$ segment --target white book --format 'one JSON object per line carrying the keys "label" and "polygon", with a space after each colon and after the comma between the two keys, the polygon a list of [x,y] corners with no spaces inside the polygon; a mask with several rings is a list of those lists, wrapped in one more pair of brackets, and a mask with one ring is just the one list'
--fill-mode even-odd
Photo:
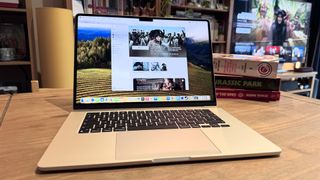
{"label": "white book", "polygon": [[19,0],[0,0],[0,3],[6,3],[15,4],[19,4]]}

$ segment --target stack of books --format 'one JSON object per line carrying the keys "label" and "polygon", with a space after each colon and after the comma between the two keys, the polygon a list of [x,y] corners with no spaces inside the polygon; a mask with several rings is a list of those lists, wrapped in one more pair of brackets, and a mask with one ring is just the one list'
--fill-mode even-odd
{"label": "stack of books", "polygon": [[19,0],[0,0],[0,7],[11,8],[18,8],[19,6]]}
{"label": "stack of books", "polygon": [[237,55],[217,54],[213,54],[214,62],[214,68],[215,76],[216,92],[217,98],[228,98],[243,99],[263,101],[275,101],[280,99],[280,78],[277,78],[278,60],[273,56],[255,56]]}

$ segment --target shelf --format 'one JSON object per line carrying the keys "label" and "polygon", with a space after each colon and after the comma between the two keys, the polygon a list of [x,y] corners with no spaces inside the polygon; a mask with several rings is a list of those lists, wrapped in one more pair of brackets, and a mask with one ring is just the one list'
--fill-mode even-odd
{"label": "shelf", "polygon": [[0,66],[7,66],[22,65],[30,65],[31,64],[30,61],[19,61],[13,60],[15,61],[0,61]]}
{"label": "shelf", "polygon": [[313,77],[318,73],[316,72],[286,72],[284,73],[278,73],[277,77],[278,76],[280,78],[282,79],[280,80],[290,80],[300,78],[309,78]]}
{"label": "shelf", "polygon": [[310,92],[311,90],[309,87],[308,89],[294,90],[290,91],[286,91],[286,92],[293,93],[299,93],[306,92]]}
{"label": "shelf", "polygon": [[225,41],[212,41],[212,44],[225,44],[227,42]]}
{"label": "shelf", "polygon": [[173,9],[180,10],[192,9],[191,10],[203,12],[213,12],[211,13],[217,12],[226,13],[230,11],[228,10],[223,10],[208,8],[202,8],[189,6],[177,5],[171,5],[172,10]]}
{"label": "shelf", "polygon": [[15,12],[26,12],[26,9],[20,8],[8,8],[0,7],[0,11]]}

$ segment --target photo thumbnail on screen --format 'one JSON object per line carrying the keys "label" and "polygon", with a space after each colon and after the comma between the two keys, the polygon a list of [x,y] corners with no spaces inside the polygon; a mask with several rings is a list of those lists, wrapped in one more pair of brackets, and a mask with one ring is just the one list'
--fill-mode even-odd
{"label": "photo thumbnail on screen", "polygon": [[134,90],[137,91],[183,91],[186,89],[185,86],[185,79],[183,78],[155,78],[151,79],[143,78],[138,78],[134,79]]}
{"label": "photo thumbnail on screen", "polygon": [[186,57],[185,40],[186,38],[185,29],[181,27],[151,27],[147,26],[143,27],[139,26],[140,27],[130,26],[129,29],[129,55],[132,57]]}
{"label": "photo thumbnail on screen", "polygon": [[133,65],[133,71],[149,71],[149,62],[134,62]]}
{"label": "photo thumbnail on screen", "polygon": [[167,64],[166,63],[156,62],[151,62],[151,71],[167,71]]}

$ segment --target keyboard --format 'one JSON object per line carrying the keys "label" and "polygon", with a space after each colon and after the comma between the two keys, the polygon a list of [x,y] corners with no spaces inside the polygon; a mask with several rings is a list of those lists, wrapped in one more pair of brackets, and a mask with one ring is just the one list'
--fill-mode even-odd
{"label": "keyboard", "polygon": [[209,110],[207,109],[196,109],[194,110],[166,110],[144,111],[130,111],[108,112],[97,112],[87,113],[80,128],[79,133],[95,133],[106,132],[129,131],[147,130],[156,129],[173,129],[196,128],[211,128],[230,127],[230,125],[226,124],[223,120]]}

